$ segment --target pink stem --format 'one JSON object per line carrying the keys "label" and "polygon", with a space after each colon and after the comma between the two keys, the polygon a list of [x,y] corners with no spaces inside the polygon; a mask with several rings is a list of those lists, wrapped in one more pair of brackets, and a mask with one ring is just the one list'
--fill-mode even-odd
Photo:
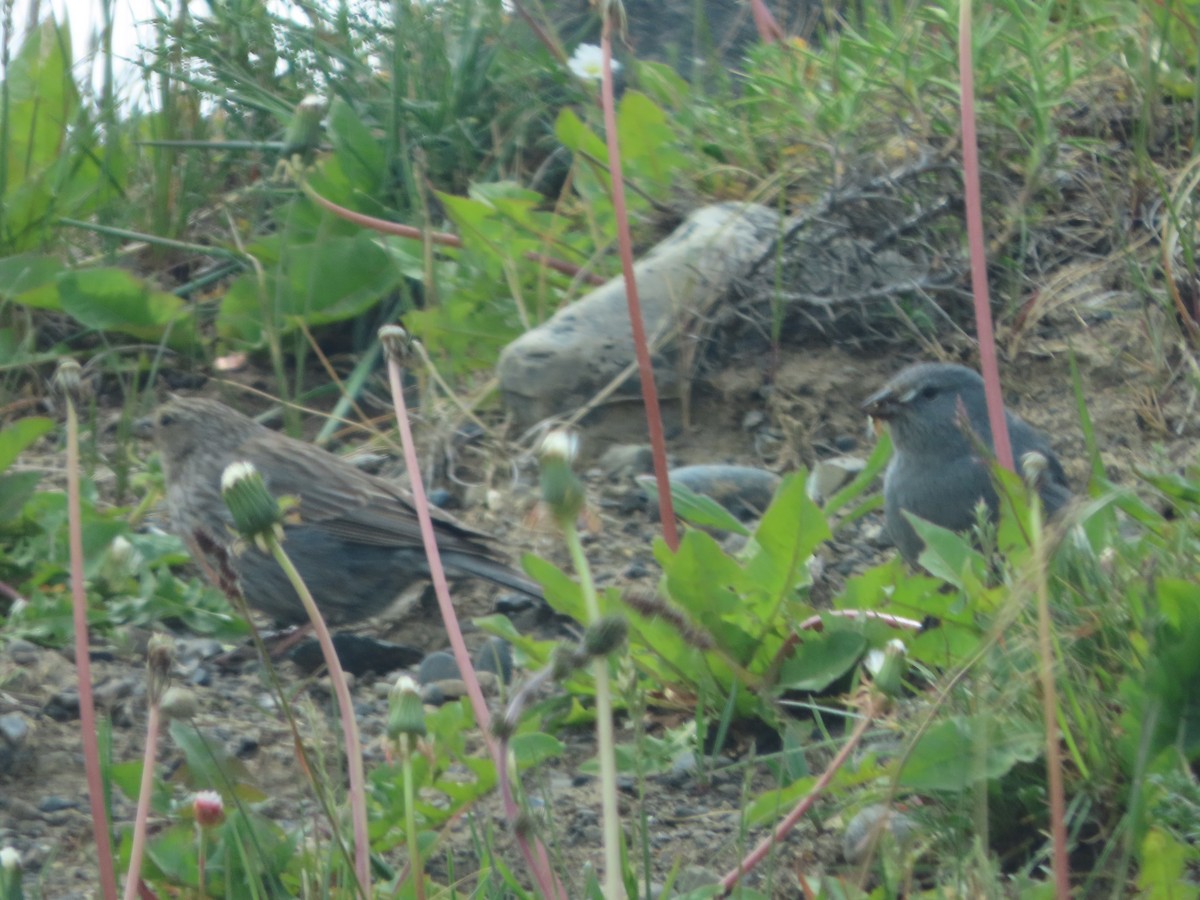
{"label": "pink stem", "polygon": [[964,188],[973,295],[982,374],[984,379],[989,418],[997,460],[1006,470],[1015,471],[1014,462],[1003,404],[990,304],[980,194],[978,152],[974,105],[972,38],[970,2],[960,4],[960,32],[959,41]]}
{"label": "pink stem", "polygon": [[[506,815],[510,823],[517,822],[519,810],[507,785],[505,760],[500,756],[507,751],[498,745],[491,733],[489,711],[471,661],[451,599],[423,484],[404,397],[400,365],[393,355],[388,353],[388,375],[410,483],[410,487],[441,615],[477,721],[504,787],[501,792]],[[545,848],[536,839],[532,847],[520,831],[515,831],[515,837],[538,884],[543,897],[566,899],[565,889],[551,871]]]}
{"label": "pink stem", "polygon": [[622,166],[616,121],[612,74],[611,43],[611,17],[606,15],[603,22],[601,43],[603,68],[601,96],[606,135],[614,211],[617,221],[619,250],[626,288],[627,301],[651,444],[664,537],[672,552],[678,549],[679,539],[669,484],[664,434],[658,397],[636,282],[625,198]]}
{"label": "pink stem", "polygon": [[144,854],[149,811],[153,790],[153,778],[156,761],[160,714],[159,703],[153,699],[148,708],[146,745],[143,756],[143,768],[140,783],[129,862],[123,896],[125,900],[133,900],[138,894],[141,864]]}
{"label": "pink stem", "polygon": [[116,900],[117,892],[97,741],[95,709],[92,688],[86,594],[84,587],[84,570],[80,499],[78,432],[77,415],[73,401],[67,399],[68,431],[67,463],[70,563],[73,610],[75,658],[79,693],[81,735],[89,794],[94,841],[96,846],[101,887],[105,900]]}
{"label": "pink stem", "polygon": [[821,795],[861,740],[876,715],[875,699],[871,699],[865,713],[844,745],[819,778],[810,791],[780,823],[772,833],[761,841],[734,869],[722,878],[721,884],[724,897],[730,893],[741,878],[765,858],[775,844],[783,840],[790,831]]}

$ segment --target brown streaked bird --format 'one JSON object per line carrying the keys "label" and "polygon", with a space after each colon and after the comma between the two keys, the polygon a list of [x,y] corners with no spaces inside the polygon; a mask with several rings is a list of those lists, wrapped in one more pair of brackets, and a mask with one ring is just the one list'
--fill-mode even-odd
{"label": "brown streaked bird", "polygon": [[[272,495],[300,498],[286,525],[284,546],[326,617],[334,622],[352,622],[382,612],[413,582],[430,577],[417,517],[410,495],[396,483],[363,472],[321,448],[279,434],[219,402],[207,399],[174,397],[138,423],[138,433],[153,439],[161,454],[170,527],[196,553],[195,535],[199,529],[226,546],[233,544],[232,521],[220,491],[221,474],[230,463],[246,460],[256,466]],[[431,509],[442,561],[449,575],[478,577],[541,599],[542,591],[534,582],[496,558],[488,537],[436,509]],[[272,557],[247,545],[230,558],[248,604],[284,624],[308,621],[293,587]]]}

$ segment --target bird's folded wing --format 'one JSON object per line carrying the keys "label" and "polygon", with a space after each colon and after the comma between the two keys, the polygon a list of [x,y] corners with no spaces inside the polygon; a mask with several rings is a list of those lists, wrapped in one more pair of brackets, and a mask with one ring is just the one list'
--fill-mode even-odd
{"label": "bird's folded wing", "polygon": [[[344,540],[378,546],[398,546],[421,545],[421,537],[417,516],[408,492],[386,480],[358,471],[347,464],[336,465],[326,451],[298,441],[280,441],[276,435],[253,438],[243,444],[241,450],[245,458],[255,463],[267,479],[268,487],[275,496],[292,495],[302,498],[298,512],[303,525],[318,528]],[[444,512],[431,508],[440,547],[487,554],[488,537],[465,526]]]}

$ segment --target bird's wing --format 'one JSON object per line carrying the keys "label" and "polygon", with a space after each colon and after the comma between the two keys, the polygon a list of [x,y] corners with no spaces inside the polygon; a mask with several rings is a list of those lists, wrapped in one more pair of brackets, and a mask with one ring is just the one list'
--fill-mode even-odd
{"label": "bird's wing", "polygon": [[1065,505],[1072,495],[1065,472],[1046,435],[1022,420],[1010,416],[1009,424],[1014,453],[1019,469],[1021,457],[1030,452],[1038,452],[1047,460],[1047,466],[1039,482],[1039,493],[1048,512],[1053,512]]}
{"label": "bird's wing", "polygon": [[[240,453],[258,467],[273,494],[298,496],[301,502],[298,511],[302,523],[351,542],[381,546],[421,545],[421,537],[416,513],[408,492],[386,480],[364,473],[317,447],[272,433],[252,438],[241,446]],[[467,527],[444,512],[430,508],[441,548],[488,554],[488,537]]]}

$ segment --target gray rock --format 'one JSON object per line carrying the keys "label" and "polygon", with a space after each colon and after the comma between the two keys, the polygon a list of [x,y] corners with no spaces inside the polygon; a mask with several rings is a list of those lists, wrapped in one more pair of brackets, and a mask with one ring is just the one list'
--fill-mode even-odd
{"label": "gray rock", "polygon": [[817,504],[824,504],[839,490],[855,478],[866,466],[866,461],[856,457],[843,456],[819,461],[813,467],[806,482],[806,490],[810,498]]}
{"label": "gray rock", "polygon": [[[707,318],[728,293],[731,285],[758,259],[778,233],[779,217],[773,210],[753,204],[723,203],[695,210],[680,227],[634,265],[646,333],[651,340],[664,336],[656,345],[655,374],[659,390],[665,397],[677,391],[681,372],[678,358],[680,343],[672,334],[701,318]],[[500,355],[497,370],[504,402],[521,428],[562,412],[577,410],[628,368],[635,358],[623,277],[616,277],[509,344]],[[639,397],[640,384],[636,375],[626,378],[617,393],[622,396]]]}
{"label": "gray rock", "polygon": [[888,835],[900,847],[907,845],[916,834],[917,824],[914,819],[883,804],[875,804],[862,808],[849,822],[843,835],[843,855],[847,862],[854,864],[862,862],[879,842],[883,835],[879,832],[886,827]]}
{"label": "gray rock", "polygon": [[491,638],[477,650],[473,659],[473,663],[480,674],[485,672],[494,674],[505,684],[511,683],[513,664],[511,645],[499,638]]}
{"label": "gray rock", "polygon": [[453,655],[445,651],[436,651],[427,655],[421,662],[417,676],[418,682],[422,684],[430,684],[447,680],[458,679],[461,675]]}
{"label": "gray rock", "polygon": [[0,739],[5,745],[15,748],[21,746],[25,741],[30,731],[28,723],[21,714],[13,712],[0,715]]}
{"label": "gray rock", "polygon": [[653,460],[651,446],[642,444],[619,444],[608,448],[601,456],[598,462],[599,468],[610,479],[623,479],[653,472]]}

